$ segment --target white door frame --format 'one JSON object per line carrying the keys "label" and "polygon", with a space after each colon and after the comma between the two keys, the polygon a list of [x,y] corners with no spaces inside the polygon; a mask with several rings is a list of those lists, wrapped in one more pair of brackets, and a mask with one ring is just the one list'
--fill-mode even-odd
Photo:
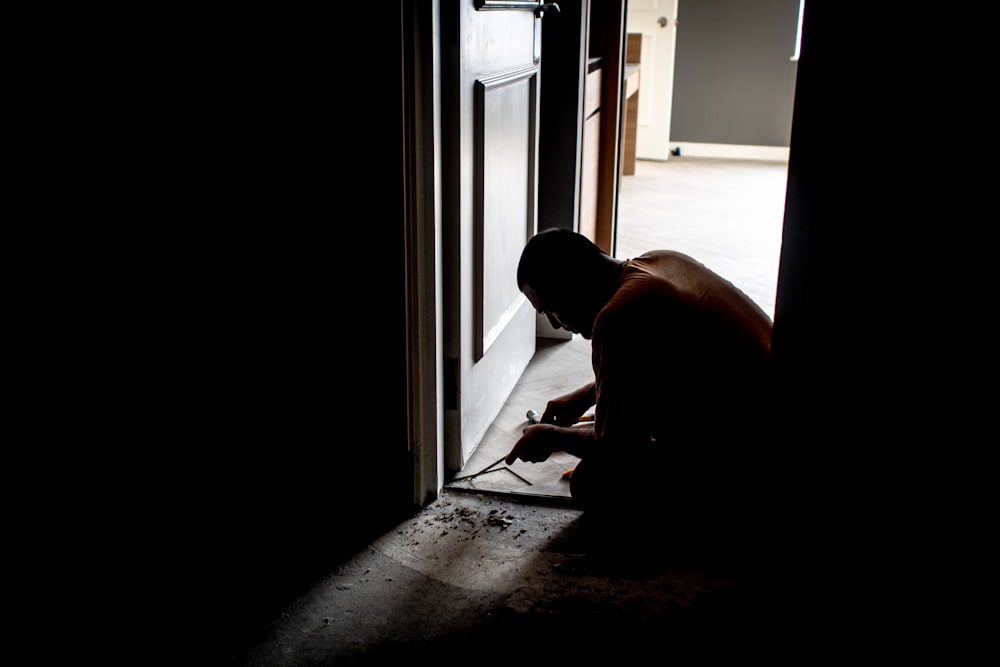
{"label": "white door frame", "polygon": [[629,0],[626,12],[626,32],[642,34],[639,70],[638,114],[636,137],[636,157],[640,159],[667,160],[670,155],[670,128],[677,22],[677,7],[680,0]]}

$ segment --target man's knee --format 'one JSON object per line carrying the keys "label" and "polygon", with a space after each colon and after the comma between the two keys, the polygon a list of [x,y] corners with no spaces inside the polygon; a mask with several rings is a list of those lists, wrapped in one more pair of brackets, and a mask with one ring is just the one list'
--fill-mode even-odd
{"label": "man's knee", "polygon": [[584,510],[626,512],[630,515],[642,513],[649,508],[650,504],[656,502],[660,493],[651,481],[642,479],[637,475],[634,461],[626,466],[609,465],[603,461],[588,459],[579,462],[570,478],[570,492],[576,504]]}

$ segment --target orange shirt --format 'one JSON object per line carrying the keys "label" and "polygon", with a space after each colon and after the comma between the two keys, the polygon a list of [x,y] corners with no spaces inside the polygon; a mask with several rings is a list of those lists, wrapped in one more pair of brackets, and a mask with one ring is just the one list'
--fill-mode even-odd
{"label": "orange shirt", "polygon": [[595,429],[598,438],[668,441],[679,438],[729,438],[760,421],[767,409],[772,322],[768,315],[740,289],[689,256],[673,251],[652,251],[624,263],[616,293],[596,318],[592,336],[592,361],[595,374],[597,400]]}

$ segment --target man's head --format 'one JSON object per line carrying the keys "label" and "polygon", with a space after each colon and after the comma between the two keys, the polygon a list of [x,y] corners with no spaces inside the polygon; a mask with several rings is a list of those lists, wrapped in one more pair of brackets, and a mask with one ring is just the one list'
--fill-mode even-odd
{"label": "man's head", "polygon": [[517,271],[517,285],[539,313],[544,313],[553,327],[581,334],[585,338],[590,338],[597,315],[606,303],[615,286],[618,268],[621,263],[609,256],[585,236],[565,229],[555,228],[541,231],[529,240],[522,252]]}

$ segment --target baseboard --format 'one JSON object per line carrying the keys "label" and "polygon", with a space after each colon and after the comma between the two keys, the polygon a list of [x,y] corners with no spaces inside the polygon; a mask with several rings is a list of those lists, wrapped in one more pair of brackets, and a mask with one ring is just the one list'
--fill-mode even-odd
{"label": "baseboard", "polygon": [[772,161],[787,161],[789,156],[789,147],[698,143],[679,142],[671,144],[672,155],[679,149],[679,157],[705,157],[731,159],[742,159]]}

